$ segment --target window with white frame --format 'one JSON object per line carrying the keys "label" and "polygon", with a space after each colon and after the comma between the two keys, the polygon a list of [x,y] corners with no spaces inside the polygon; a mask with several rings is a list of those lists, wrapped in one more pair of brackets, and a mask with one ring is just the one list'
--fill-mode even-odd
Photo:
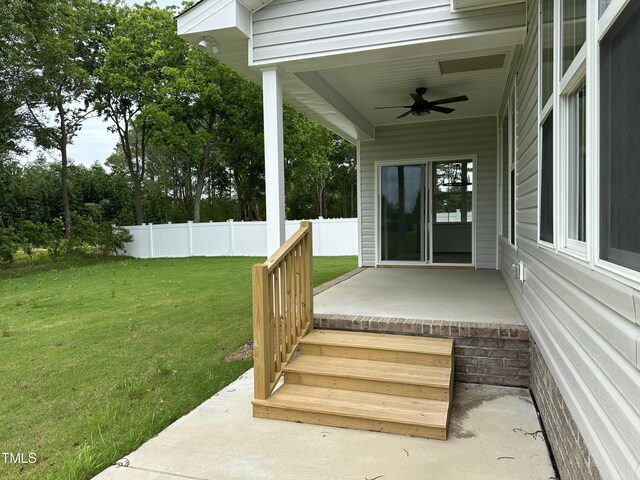
{"label": "window with white frame", "polygon": [[502,225],[501,234],[503,238],[509,239],[509,225],[508,221],[509,217],[508,200],[509,151],[509,110],[508,103],[502,116],[500,123],[500,165],[501,207],[502,217],[501,221]]}
{"label": "window with white frame", "polygon": [[[638,272],[640,268],[640,215],[638,211],[640,200],[640,89],[637,84],[640,77],[640,2],[630,1],[617,15],[600,40],[599,83],[600,130],[599,173],[600,188],[599,217],[599,258],[608,263]],[[612,2],[607,9],[615,7]]]}
{"label": "window with white frame", "polygon": [[555,83],[554,78],[554,21],[555,11],[554,0],[540,0],[540,30],[539,34],[540,42],[540,136],[541,142],[540,146],[539,173],[539,240],[550,244],[554,244],[554,143],[553,112]]}
{"label": "window with white frame", "polygon": [[562,236],[559,248],[586,256],[587,226],[586,207],[586,50],[584,46],[586,39],[586,18],[587,0],[562,0],[559,6],[562,20],[560,27],[559,85],[561,89],[559,103],[561,137],[565,140],[560,149],[559,162],[560,175],[558,211],[560,215],[559,222]]}
{"label": "window with white frame", "polygon": [[516,177],[515,173],[516,165],[516,128],[515,85],[514,83],[513,93],[507,101],[500,122],[500,192],[502,219],[501,236],[507,240],[512,245],[516,246],[516,187],[515,183]]}

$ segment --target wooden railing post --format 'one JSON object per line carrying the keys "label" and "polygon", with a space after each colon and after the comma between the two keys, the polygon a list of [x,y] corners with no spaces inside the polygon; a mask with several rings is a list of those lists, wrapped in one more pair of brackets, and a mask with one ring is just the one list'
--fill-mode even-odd
{"label": "wooden railing post", "polygon": [[268,323],[269,319],[268,276],[268,267],[264,264],[257,264],[252,267],[253,315],[253,329],[254,341],[253,345],[254,367],[254,398],[264,400],[269,396],[271,391],[270,386],[270,358],[272,351],[272,338],[271,329]]}
{"label": "wooden railing post", "polygon": [[313,263],[312,222],[308,221],[301,221],[301,227],[308,227],[308,232],[302,246],[303,257],[304,284],[302,287],[305,301],[305,314],[304,316],[309,325],[309,332],[313,331]]}

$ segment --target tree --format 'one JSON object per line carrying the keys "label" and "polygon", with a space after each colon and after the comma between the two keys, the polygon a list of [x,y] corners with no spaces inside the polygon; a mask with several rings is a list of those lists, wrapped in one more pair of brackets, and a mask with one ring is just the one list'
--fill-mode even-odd
{"label": "tree", "polygon": [[115,26],[111,35],[105,44],[105,59],[97,71],[97,81],[94,97],[98,110],[111,124],[111,130],[117,132],[129,175],[133,184],[136,221],[139,225],[145,220],[142,196],[149,142],[157,127],[156,123],[160,93],[168,81],[164,68],[178,68],[184,61],[187,44],[176,35],[172,9],[159,9],[152,2],[132,7],[118,6]]}
{"label": "tree", "polygon": [[312,200],[315,204],[315,212],[316,216],[328,217],[327,192],[327,183],[332,170],[328,158],[332,148],[332,142],[333,136],[330,131],[311,120],[296,110],[291,108],[287,110],[285,136],[288,140],[285,145],[286,169],[289,186],[289,193],[288,197],[290,207],[297,203],[309,203],[300,200],[305,197],[307,192],[313,192]]}
{"label": "tree", "polygon": [[24,92],[21,87],[27,73],[24,67],[24,25],[22,11],[25,6],[25,0],[4,0],[0,5],[0,66],[0,159],[6,159],[11,152],[21,152],[20,140],[25,135],[25,115],[21,108],[23,104],[22,96]]}
{"label": "tree", "polygon": [[34,14],[25,34],[26,63],[29,74],[26,83],[26,104],[29,114],[29,126],[38,145],[46,149],[55,149],[60,153],[62,197],[65,229],[67,240],[71,235],[71,213],[68,190],[68,147],[86,119],[93,112],[87,98],[92,86],[92,73],[100,50],[96,37],[102,29],[101,21],[105,20],[102,5],[88,0],[49,0],[45,2],[30,2]]}
{"label": "tree", "polygon": [[174,150],[176,157],[183,159],[183,164],[188,166],[188,179],[195,178],[194,190],[190,194],[193,211],[193,222],[198,223],[201,217],[201,201],[210,166],[224,141],[219,135],[219,125],[224,115],[239,115],[227,106],[228,100],[236,96],[234,89],[241,88],[240,84],[244,85],[237,74],[210,56],[190,46],[185,65],[180,68],[165,69],[169,79],[161,93],[162,103],[161,140]]}

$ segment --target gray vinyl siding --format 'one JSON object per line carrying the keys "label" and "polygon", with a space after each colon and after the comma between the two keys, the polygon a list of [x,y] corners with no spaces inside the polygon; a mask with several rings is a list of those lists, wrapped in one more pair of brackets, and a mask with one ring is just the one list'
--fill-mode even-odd
{"label": "gray vinyl siding", "polygon": [[[529,7],[528,35],[513,64],[517,77],[517,251],[500,239],[499,264],[504,278],[525,320],[604,479],[638,479],[640,451],[640,300],[640,293],[631,287],[593,270],[577,261],[539,246],[537,242],[537,172],[538,158],[537,91],[538,87],[537,52],[537,1],[530,1]],[[525,284],[509,278],[509,266],[519,259],[525,263]]]}
{"label": "gray vinyl siding", "polygon": [[482,118],[428,122],[376,128],[376,141],[361,142],[360,147],[361,170],[361,242],[363,266],[375,266],[375,208],[374,179],[375,163],[381,161],[406,160],[422,160],[443,157],[477,155],[477,171],[474,185],[477,190],[476,221],[476,264],[478,268],[496,268],[496,174],[497,161],[496,142],[496,117],[483,117]]}
{"label": "gray vinyl siding", "polygon": [[328,52],[333,54],[354,49],[359,50],[392,46],[399,43],[417,43],[471,34],[481,34],[491,31],[506,31],[523,26],[525,15],[525,8],[523,3],[486,9],[451,13],[449,0],[399,0],[391,1],[369,0],[277,0],[253,15],[253,61],[257,63],[272,63],[298,57],[320,56]]}

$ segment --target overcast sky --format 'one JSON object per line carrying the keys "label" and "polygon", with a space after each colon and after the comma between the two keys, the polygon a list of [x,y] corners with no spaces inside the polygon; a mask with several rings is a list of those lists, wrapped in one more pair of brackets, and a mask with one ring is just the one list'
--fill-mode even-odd
{"label": "overcast sky", "polygon": [[[81,164],[89,166],[97,161],[102,164],[113,151],[117,143],[117,134],[107,131],[108,123],[99,118],[91,118],[84,122],[82,129],[74,139],[68,150],[71,162],[75,164]],[[181,5],[182,0],[156,0],[156,3],[161,7],[172,5]],[[45,155],[48,160],[59,160],[59,155],[54,151],[50,151]],[[143,0],[126,0],[127,4],[143,3]],[[34,151],[28,156],[31,161],[37,157],[38,152]]]}

